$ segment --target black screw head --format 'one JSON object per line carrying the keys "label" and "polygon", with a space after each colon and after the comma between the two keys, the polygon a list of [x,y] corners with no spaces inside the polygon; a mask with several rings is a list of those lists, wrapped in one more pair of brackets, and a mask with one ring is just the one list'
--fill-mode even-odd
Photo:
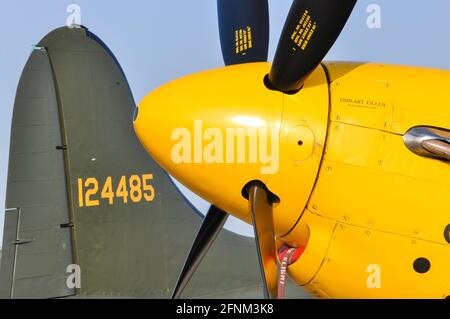
{"label": "black screw head", "polygon": [[431,264],[429,260],[423,257],[421,258],[416,259],[413,265],[414,270],[418,273],[422,274],[426,273],[430,270],[431,266]]}

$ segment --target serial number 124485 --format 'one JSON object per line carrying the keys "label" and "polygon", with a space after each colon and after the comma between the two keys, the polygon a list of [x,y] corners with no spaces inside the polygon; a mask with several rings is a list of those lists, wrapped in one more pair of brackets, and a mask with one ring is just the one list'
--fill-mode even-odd
{"label": "serial number 124485", "polygon": [[147,202],[152,202],[155,197],[155,190],[151,183],[153,179],[153,174],[146,174],[141,176],[137,175],[127,176],[122,176],[116,186],[113,182],[113,177],[107,177],[101,188],[101,191],[99,195],[100,188],[99,181],[95,178],[78,179],[78,195],[79,207],[95,207],[101,204],[100,200],[107,201],[109,205],[114,205],[115,201],[120,198],[124,205],[130,201],[134,203],[138,203],[144,200]]}

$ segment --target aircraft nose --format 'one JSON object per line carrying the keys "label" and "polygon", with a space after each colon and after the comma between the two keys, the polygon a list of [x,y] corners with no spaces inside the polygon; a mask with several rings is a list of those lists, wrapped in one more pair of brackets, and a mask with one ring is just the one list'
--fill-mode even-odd
{"label": "aircraft nose", "polygon": [[146,149],[160,165],[179,181],[205,199],[220,208],[248,222],[251,221],[247,201],[242,195],[242,190],[248,182],[256,180],[264,182],[279,169],[279,144],[283,99],[283,94],[266,88],[264,84],[264,78],[271,68],[269,63],[253,63],[203,72],[180,79],[160,87],[143,99],[136,114],[134,124],[137,135]]}

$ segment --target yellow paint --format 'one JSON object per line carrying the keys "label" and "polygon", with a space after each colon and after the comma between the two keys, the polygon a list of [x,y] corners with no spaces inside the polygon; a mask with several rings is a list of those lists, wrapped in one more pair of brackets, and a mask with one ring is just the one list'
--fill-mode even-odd
{"label": "yellow paint", "polygon": [[119,198],[120,196],[123,200],[123,203],[126,204],[128,203],[128,199],[129,193],[127,189],[126,178],[126,176],[122,176],[119,183],[115,196]]}
{"label": "yellow paint", "polygon": [[153,174],[146,174],[142,175],[142,183],[143,195],[146,201],[148,202],[152,202],[155,198],[155,190],[151,183],[153,180]]}
{"label": "yellow paint", "polygon": [[285,95],[280,136],[280,170],[275,174],[270,175],[266,184],[271,191],[281,198],[280,204],[273,209],[275,228],[278,236],[283,236],[290,232],[297,222],[307,203],[314,186],[319,170],[325,143],[329,113],[328,87],[326,83],[326,75],[320,66],[307,80],[302,90],[294,95]]}
{"label": "yellow paint", "polygon": [[109,205],[113,205],[114,201],[114,195],[112,183],[112,177],[107,177],[107,178],[103,187],[102,193],[101,194],[101,198],[103,199],[107,199],[109,204]]}
{"label": "yellow paint", "polygon": [[[296,26],[292,33],[291,38],[294,41],[295,45],[304,50],[306,49],[308,45],[310,40],[314,34],[317,28],[317,22],[313,21],[310,14],[309,10],[305,10],[302,16],[299,20],[299,22]],[[295,46],[294,49],[295,51]]]}
{"label": "yellow paint", "polygon": [[85,182],[85,188],[87,189],[85,193],[85,205],[88,207],[92,207],[99,206],[99,200],[93,199],[91,198],[98,192],[99,186],[97,179],[93,178],[87,178]]}
{"label": "yellow paint", "polygon": [[[404,134],[412,127],[425,124],[438,127],[449,128],[450,118],[450,113],[448,105],[449,91],[449,72],[444,70],[422,68],[368,63],[356,63],[332,62],[327,64],[332,82],[330,86],[332,94],[332,111],[334,116],[339,115],[341,109],[346,112],[340,116],[350,117],[349,110],[345,110],[338,100],[350,90],[352,98],[368,97],[375,101],[379,100],[394,104],[385,107],[385,120],[387,124],[386,131],[398,134]],[[361,113],[355,112],[350,124],[365,125],[363,121],[365,109],[360,108]],[[371,113],[379,119],[382,112],[379,107],[376,112]],[[382,85],[387,85],[384,94]]]}
{"label": "yellow paint", "polygon": [[[301,258],[295,263],[289,267],[289,272],[292,279],[300,285],[305,285],[313,279],[320,267],[327,253],[332,236],[336,226],[337,222],[326,218],[321,217],[308,211],[305,211],[300,222],[292,232],[290,237],[295,239],[292,241],[284,240],[285,243],[293,247],[306,245],[306,248]],[[306,238],[301,242],[297,241],[301,238]]]}
{"label": "yellow paint", "polygon": [[[155,197],[155,190],[152,184],[153,176],[152,174],[145,174],[141,176],[137,175],[126,176],[122,176],[118,179],[117,186],[115,186],[113,177],[109,176],[105,178],[104,182],[100,183],[98,179],[94,177],[87,178],[83,181],[82,177],[78,179],[78,191],[79,207],[98,207],[105,203],[109,205],[114,205],[120,197],[122,204],[129,204],[129,197],[132,203],[139,203],[144,200],[147,202],[152,202]],[[100,194],[99,195],[100,186],[102,185]]]}
{"label": "yellow paint", "polygon": [[[335,231],[324,262],[318,273],[306,288],[314,292],[317,286],[317,293],[336,298],[431,298],[436,299],[445,297],[449,269],[450,249],[444,245],[422,240],[418,240],[386,232],[339,223]],[[431,261],[431,268],[427,273],[421,274],[415,272],[412,266],[415,260],[420,257],[425,257]],[[379,278],[380,282],[379,288],[372,288],[368,281],[371,274],[368,270],[369,265],[377,265],[380,270]]]}
{"label": "yellow paint", "polygon": [[[450,223],[450,166],[446,163],[417,156],[406,148],[403,141],[403,134],[412,127],[420,125],[450,128],[450,109],[445,101],[449,99],[450,73],[443,71],[371,64],[353,64],[331,63],[327,65],[331,79],[331,112],[327,145],[316,185],[307,208],[321,217],[339,222],[330,244],[330,249],[323,259],[324,264],[307,288],[323,297],[342,298],[442,298],[450,293],[446,284],[449,280],[450,248],[443,235],[444,228]],[[379,265],[381,270],[381,288],[370,289],[367,285],[367,267],[372,264]],[[413,268],[414,259],[424,257],[430,260],[432,267],[427,274],[417,274]]]}
{"label": "yellow paint", "polygon": [[80,178],[79,177],[77,181],[78,187],[78,197],[79,207],[84,207],[84,202],[83,185],[83,180]]}
{"label": "yellow paint", "polygon": [[[145,98],[139,105],[139,115],[134,124],[136,133],[143,145],[156,161],[178,180],[201,196],[226,211],[234,212],[236,216],[251,223],[251,217],[248,211],[248,204],[241,194],[243,187],[251,180],[259,180],[266,182],[268,176],[261,174],[261,165],[257,163],[236,164],[238,160],[207,164],[203,161],[194,161],[190,163],[178,163],[173,161],[172,150],[179,140],[172,140],[175,131],[185,131],[190,132],[194,141],[203,141],[202,132],[197,133],[195,129],[196,121],[201,120],[203,129],[218,129],[223,137],[227,135],[227,129],[248,128],[241,120],[243,117],[271,128],[278,128],[281,122],[283,94],[265,89],[263,79],[271,67],[266,64],[251,64],[246,66],[248,72],[242,72],[241,66],[232,66],[225,69],[202,72],[167,84],[157,89]],[[253,81],[256,76],[261,81]],[[199,147],[192,145],[193,151]],[[204,88],[203,84],[207,84],[208,89]],[[249,153],[248,146],[244,152]]]}
{"label": "yellow paint", "polygon": [[132,176],[131,176],[129,181],[130,187],[130,199],[133,201],[131,202],[137,203],[141,201],[142,199],[142,184],[140,176],[134,175]]}
{"label": "yellow paint", "polygon": [[235,42],[236,54],[240,54],[245,55],[247,51],[253,47],[252,33],[252,29],[249,25],[247,28],[243,29],[239,29],[235,31]]}
{"label": "yellow paint", "polygon": [[[290,276],[313,293],[326,298],[440,298],[450,295],[449,284],[450,247],[444,236],[444,229],[450,222],[450,167],[447,163],[419,156],[407,150],[402,137],[413,126],[435,126],[450,130],[450,71],[374,64],[340,63],[326,63],[330,84],[321,66],[307,80],[303,89],[295,95],[286,95],[266,89],[262,80],[270,68],[269,63],[240,65],[196,74],[168,84],[156,90],[142,101],[134,128],[143,145],[162,166],[193,191],[224,210],[250,223],[247,201],[241,195],[242,186],[253,180],[262,180],[282,201],[274,207],[274,222],[277,235],[277,245],[284,243],[294,246],[308,245],[299,261],[289,267]],[[175,128],[193,129],[195,120],[202,120],[204,127],[215,128],[225,137],[227,128],[246,127],[268,127],[279,131],[279,170],[269,175],[260,173],[261,163],[174,163],[171,159],[172,145],[171,134]],[[425,274],[417,274],[413,268],[414,261],[422,256],[431,262],[431,269]]]}
{"label": "yellow paint", "polygon": [[[324,70],[320,67],[313,73],[305,84],[304,89],[295,95],[285,96],[279,92],[269,90],[265,87],[263,79],[270,70],[270,63],[252,63],[203,72],[167,84],[157,89],[144,99],[139,107],[139,115],[134,124],[137,134],[145,148],[152,154],[155,160],[178,180],[201,196],[225,211],[230,212],[244,221],[251,222],[251,215],[248,210],[248,202],[242,196],[242,189],[249,181],[258,180],[263,182],[275,193],[284,199],[274,209],[276,233],[282,237],[295,226],[307,202],[314,184],[319,168],[325,140],[328,116],[328,87]],[[193,160],[187,164],[173,157],[173,149],[178,147],[180,133],[192,135],[193,153],[202,139],[202,133],[197,124],[201,119],[203,131],[217,130],[227,145],[227,131],[239,129],[266,129],[275,130],[279,144],[278,170],[272,174],[266,174],[260,169],[268,166],[260,161],[210,162],[199,156],[189,155]],[[270,145],[275,142],[271,133],[266,135]],[[252,149],[248,143],[243,150],[248,155]],[[303,140],[301,147],[291,134]],[[294,157],[303,154],[297,159],[288,156],[290,152]],[[292,187],[286,187],[287,179]],[[236,143],[236,152],[241,152]],[[204,141],[205,146],[210,141]],[[278,157],[273,154],[272,159]]]}
{"label": "yellow paint", "polygon": [[364,227],[387,231],[441,243],[446,243],[442,232],[450,221],[450,168],[448,164],[438,161],[421,158],[408,150],[404,145],[402,137],[384,132],[340,123],[332,123],[327,148],[322,165],[323,168],[308,206],[312,211],[332,219]]}

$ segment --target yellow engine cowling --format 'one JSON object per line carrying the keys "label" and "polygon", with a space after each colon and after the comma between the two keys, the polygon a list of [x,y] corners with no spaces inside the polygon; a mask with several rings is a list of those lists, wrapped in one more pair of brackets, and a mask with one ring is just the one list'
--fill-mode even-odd
{"label": "yellow engine cowling", "polygon": [[450,167],[448,162],[423,157],[413,153],[405,145],[404,136],[410,128],[421,126],[427,126],[450,129],[450,72],[435,70],[374,64],[328,63],[325,67],[329,76],[331,104],[330,119],[324,156],[314,190],[299,224],[284,240],[296,246],[296,238],[307,229],[310,234],[309,244],[302,258],[290,268],[290,274],[300,284],[323,297],[344,298],[441,298],[450,295],[449,286],[450,252],[448,228],[450,221]]}
{"label": "yellow engine cowling", "polygon": [[[329,116],[329,100],[327,79],[324,69],[320,67],[312,73],[302,90],[294,95],[285,95],[267,88],[263,80],[270,70],[270,63],[251,63],[202,72],[169,83],[155,90],[142,101],[134,125],[140,141],[157,162],[181,182],[199,195],[220,208],[251,224],[251,215],[248,208],[248,202],[241,194],[246,183],[257,180],[261,181],[282,200],[274,209],[274,219],[276,234],[281,237],[289,233],[297,223],[309,199],[319,170],[324,148]],[[246,134],[244,146],[239,148],[238,129]]]}
{"label": "yellow engine cowling", "polygon": [[[269,63],[253,63],[207,71],[175,81],[155,90],[141,102],[134,124],[136,133],[144,146],[160,165],[196,193],[220,208],[247,222],[251,222],[248,205],[241,192],[246,183],[256,179],[264,182],[282,201],[274,207],[274,222],[278,244],[284,243],[293,246],[306,246],[306,250],[298,261],[289,267],[289,273],[296,282],[323,297],[389,298],[410,297],[442,298],[448,295],[450,256],[448,226],[450,222],[450,167],[447,162],[414,154],[405,144],[404,136],[411,128],[422,126],[441,128],[445,133],[450,127],[450,72],[435,70],[373,64],[329,63],[319,66],[306,81],[304,86],[297,94],[287,95],[267,89],[263,79],[270,69]],[[276,140],[279,145],[279,162],[275,166],[248,160],[253,148],[247,144],[245,151],[247,160],[240,162],[238,156],[228,156],[227,144],[229,129],[255,129],[257,138],[265,128],[268,149]],[[231,151],[238,151],[233,143]]]}

